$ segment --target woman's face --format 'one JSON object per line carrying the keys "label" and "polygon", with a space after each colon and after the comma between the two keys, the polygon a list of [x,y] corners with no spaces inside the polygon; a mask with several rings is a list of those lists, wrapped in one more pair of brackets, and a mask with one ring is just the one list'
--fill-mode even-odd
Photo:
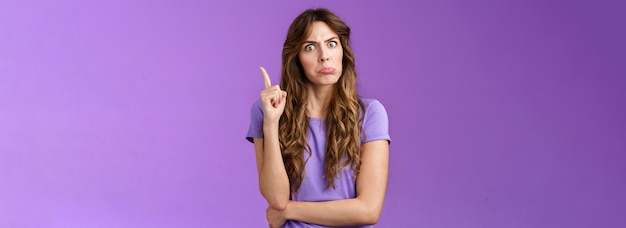
{"label": "woman's face", "polygon": [[343,49],[338,35],[324,22],[313,22],[310,28],[310,34],[305,41],[299,52],[299,58],[307,78],[312,84],[321,86],[326,85],[332,85],[336,83],[342,74],[342,67]]}

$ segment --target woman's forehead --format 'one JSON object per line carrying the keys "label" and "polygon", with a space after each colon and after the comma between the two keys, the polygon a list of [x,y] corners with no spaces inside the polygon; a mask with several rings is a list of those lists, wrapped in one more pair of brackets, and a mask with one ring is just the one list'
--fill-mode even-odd
{"label": "woman's forehead", "polygon": [[333,30],[324,22],[318,21],[314,21],[309,27],[308,35],[307,36],[305,40],[308,41],[314,41],[318,42],[325,41],[332,38],[337,37],[338,39],[338,34]]}

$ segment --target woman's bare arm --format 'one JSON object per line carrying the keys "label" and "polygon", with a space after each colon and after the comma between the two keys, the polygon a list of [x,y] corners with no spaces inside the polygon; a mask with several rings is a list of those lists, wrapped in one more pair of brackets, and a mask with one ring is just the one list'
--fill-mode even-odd
{"label": "woman's bare arm", "polygon": [[274,130],[268,129],[265,133],[265,138],[255,138],[254,141],[260,190],[262,195],[267,201],[270,207],[276,210],[284,210],[289,200],[289,182],[284,165],[278,143],[278,138],[277,133],[269,133]]}
{"label": "woman's bare arm", "polygon": [[282,91],[278,85],[272,86],[270,78],[264,68],[260,68],[264,78],[264,89],[260,94],[264,118],[263,121],[263,132],[264,138],[254,138],[254,145],[255,148],[260,191],[272,209],[279,210],[284,210],[289,200],[290,190],[289,181],[283,161],[280,149],[278,129],[280,117],[283,113],[286,101],[286,92]]}

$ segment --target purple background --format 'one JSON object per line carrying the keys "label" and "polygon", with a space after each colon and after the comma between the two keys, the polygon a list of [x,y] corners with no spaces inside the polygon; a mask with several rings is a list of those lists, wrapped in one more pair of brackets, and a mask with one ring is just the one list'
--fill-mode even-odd
{"label": "purple background", "polygon": [[258,190],[253,147],[245,140],[250,108],[264,84],[257,67],[264,64],[276,84],[279,78],[281,48],[289,24],[297,14],[309,7],[327,7],[338,14],[351,26],[362,95],[379,99],[388,109],[392,139],[388,194],[378,227],[626,227],[626,105],[624,5],[618,1],[510,1],[490,0],[468,1],[218,1],[43,1],[1,0],[0,5],[0,227],[266,227],[264,210],[266,205]]}

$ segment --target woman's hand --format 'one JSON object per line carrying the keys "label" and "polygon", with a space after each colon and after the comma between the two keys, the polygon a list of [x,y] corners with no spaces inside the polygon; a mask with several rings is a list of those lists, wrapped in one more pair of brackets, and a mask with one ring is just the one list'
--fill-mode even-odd
{"label": "woman's hand", "polygon": [[286,221],[284,214],[285,211],[279,211],[274,209],[270,207],[267,207],[266,212],[266,218],[269,224],[269,228],[280,228]]}
{"label": "woman's hand", "polygon": [[260,96],[261,101],[262,105],[262,109],[264,114],[264,122],[274,123],[278,123],[280,117],[284,111],[286,101],[286,97],[287,93],[284,91],[282,91],[278,85],[271,86],[271,81],[269,76],[264,68],[260,66],[260,69],[264,77],[264,82],[265,86],[263,91],[261,91]]}

